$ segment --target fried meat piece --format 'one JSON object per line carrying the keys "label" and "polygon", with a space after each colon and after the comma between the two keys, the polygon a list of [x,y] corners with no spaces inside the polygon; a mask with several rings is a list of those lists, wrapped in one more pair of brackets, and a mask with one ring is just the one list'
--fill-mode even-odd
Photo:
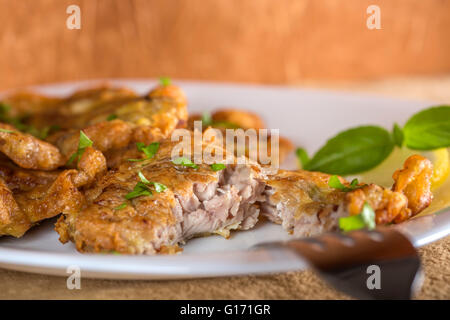
{"label": "fried meat piece", "polygon": [[64,158],[56,147],[31,135],[20,132],[13,126],[6,124],[0,123],[0,150],[14,162],[23,168],[41,170],[53,170],[64,164],[65,159]]}
{"label": "fried meat piece", "polygon": [[47,172],[28,170],[16,167],[12,164],[1,166],[0,175],[0,235],[11,235],[17,237],[22,236],[28,229],[41,220],[53,217],[62,212],[69,212],[80,210],[84,204],[84,196],[80,189],[88,185],[106,171],[106,160],[98,150],[88,147],[82,155],[78,164],[78,170],[72,169],[61,171]]}
{"label": "fried meat piece", "polygon": [[341,191],[328,186],[329,175],[317,172],[301,171],[288,171],[280,170],[277,174],[270,176],[266,182],[266,198],[261,204],[261,214],[273,222],[282,224],[283,228],[297,236],[313,236],[323,232],[336,229],[338,218],[345,215],[345,211],[341,205],[345,199],[345,193]]}
{"label": "fried meat piece", "polygon": [[[228,165],[224,170],[213,171],[208,164],[199,164],[197,168],[174,164],[171,160],[171,153],[176,144],[169,141],[163,141],[154,158],[145,161],[124,163],[116,170],[111,170],[92,187],[86,191],[87,206],[78,212],[64,213],[57,222],[56,229],[62,242],[73,241],[80,252],[109,252],[113,251],[132,254],[148,254],[177,251],[178,245],[193,237],[216,233],[228,237],[231,229],[245,230],[253,227],[257,220],[259,209],[255,202],[262,200],[261,195],[264,188],[263,173],[258,165]],[[130,195],[142,181],[139,172],[148,180],[148,192],[135,197]],[[165,186],[166,190],[156,189],[161,184]]]}
{"label": "fried meat piece", "polygon": [[2,102],[10,107],[9,115],[21,119],[25,124],[33,126],[39,129],[50,126],[56,125],[62,129],[77,128],[79,129],[94,123],[106,120],[106,116],[110,115],[116,104],[122,104],[137,99],[137,94],[127,88],[117,88],[104,85],[99,87],[80,90],[65,98],[47,97],[39,94],[27,92],[20,92],[5,98]]}
{"label": "fried meat piece", "polygon": [[[110,150],[121,152],[121,148],[126,148],[130,143],[135,142],[149,143],[167,138],[176,128],[185,125],[187,118],[187,104],[186,99],[182,90],[175,86],[160,86],[151,91],[148,97],[135,99],[124,103],[117,103],[114,101],[108,104],[108,112],[103,112],[99,119],[104,121],[96,122],[87,120],[79,122],[89,124],[89,126],[82,128],[83,132],[93,141],[93,146],[97,149],[105,153]],[[47,139],[59,148],[64,155],[68,157],[76,150],[79,137],[79,130],[72,129],[55,133]],[[109,121],[105,121],[107,116],[113,114],[119,119]],[[102,113],[98,110],[93,110],[99,114]]]}
{"label": "fried meat piece", "polygon": [[[282,224],[285,229],[297,236],[310,236],[317,235],[326,231],[335,231],[338,227],[338,218],[350,215],[355,215],[360,213],[365,203],[369,204],[375,212],[375,220],[377,224],[397,223],[403,221],[425,209],[430,204],[432,197],[430,190],[430,181],[432,173],[432,166],[430,161],[418,155],[414,155],[406,160],[404,168],[395,172],[394,176],[395,183],[391,191],[375,184],[363,185],[354,190],[346,192],[332,188],[328,184],[331,175],[316,172],[300,171],[282,171],[268,178],[265,192],[266,198],[261,204],[261,214],[267,217],[271,221]],[[341,178],[341,182],[348,186],[348,182]]]}

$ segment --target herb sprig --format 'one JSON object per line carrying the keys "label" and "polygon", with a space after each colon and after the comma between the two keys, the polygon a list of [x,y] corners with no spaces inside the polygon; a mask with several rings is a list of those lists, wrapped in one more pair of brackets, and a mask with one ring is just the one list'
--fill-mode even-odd
{"label": "herb sprig", "polygon": [[345,186],[340,180],[338,176],[334,175],[332,176],[331,176],[329,180],[328,185],[333,188],[338,189],[344,192],[347,192],[364,187],[366,185],[359,185],[359,181],[356,178],[351,181],[349,186]]}
{"label": "herb sprig", "polygon": [[325,145],[309,160],[305,150],[300,148],[296,152],[303,169],[311,171],[318,171],[331,174],[343,175],[356,174],[369,170],[377,166],[389,156],[395,147],[405,147],[415,150],[432,150],[446,147],[450,147],[450,106],[439,106],[426,109],[413,115],[402,128],[395,123],[391,132],[379,126],[360,126],[343,131],[327,141]]}
{"label": "herb sprig", "polygon": [[75,160],[78,162],[85,151],[86,147],[90,147],[93,145],[93,141],[89,139],[89,138],[84,132],[80,130],[80,134],[78,148],[76,152],[72,154],[68,161],[66,165],[71,165]]}
{"label": "herb sprig", "polygon": [[155,190],[157,193],[164,192],[167,188],[164,184],[156,182],[149,181],[143,174],[141,171],[138,171],[138,176],[140,180],[131,192],[125,195],[125,198],[128,200],[138,197],[143,196],[148,196],[152,195],[152,190],[151,192],[150,186],[153,185]]}
{"label": "herb sprig", "polygon": [[356,215],[352,215],[347,217],[343,217],[339,218],[339,226],[341,230],[345,232],[366,228],[370,230],[374,229],[376,225],[375,218],[375,213],[372,207],[366,202],[365,203],[360,213]]}
{"label": "herb sprig", "polygon": [[146,144],[138,141],[136,144],[137,149],[145,154],[145,158],[137,159],[128,159],[128,161],[134,162],[138,162],[148,160],[154,157],[157,152],[159,148],[160,144],[159,142],[155,142],[148,145],[144,145]]}
{"label": "herb sprig", "polygon": [[168,77],[160,77],[159,80],[160,85],[163,86],[167,86],[171,85],[171,79]]}
{"label": "herb sprig", "polygon": [[216,171],[214,172],[220,171],[226,168],[225,164],[219,163],[215,163],[210,165],[211,170]]}
{"label": "herb sprig", "polygon": [[42,140],[46,139],[49,134],[60,129],[60,126],[56,125],[45,126],[44,128],[38,129],[32,125],[24,123],[27,117],[28,116],[16,117],[12,117],[8,114],[11,110],[11,106],[5,103],[0,102],[0,121],[7,123],[12,125],[22,132],[30,134]]}
{"label": "herb sprig", "polygon": [[192,168],[194,169],[198,169],[198,165],[197,165],[190,160],[189,158],[184,157],[180,157],[178,158],[172,159],[172,163],[176,165],[180,165],[186,167]]}

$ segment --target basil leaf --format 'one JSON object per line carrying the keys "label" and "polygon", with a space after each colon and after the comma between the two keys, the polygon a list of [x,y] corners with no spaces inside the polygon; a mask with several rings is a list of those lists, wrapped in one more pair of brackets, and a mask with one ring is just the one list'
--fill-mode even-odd
{"label": "basil leaf", "polygon": [[376,225],[375,220],[375,213],[371,206],[366,202],[364,205],[362,210],[360,214],[344,217],[339,218],[339,226],[341,230],[345,232],[366,228],[370,230],[375,228]]}
{"label": "basil leaf", "polygon": [[450,106],[437,106],[419,112],[412,116],[405,125],[403,129],[405,144],[408,148],[418,150],[431,150],[446,147],[450,147]]}
{"label": "basil leaf", "polygon": [[160,83],[160,85],[165,86],[169,86],[171,83],[171,79],[168,77],[160,77],[159,81]]}
{"label": "basil leaf", "polygon": [[296,155],[300,164],[302,168],[306,168],[304,167],[310,162],[310,158],[305,149],[301,148],[297,148],[296,151]]}
{"label": "basil leaf", "polygon": [[190,167],[196,169],[198,169],[198,165],[194,164],[191,160],[185,157],[180,157],[175,159],[174,160],[173,158],[172,163],[176,165],[181,165],[186,167]]}
{"label": "basil leaf", "polygon": [[403,146],[404,138],[404,134],[400,126],[396,123],[395,123],[393,127],[393,138],[395,145],[401,148]]}
{"label": "basil leaf", "polygon": [[362,126],[343,131],[331,139],[317,152],[313,158],[305,167],[306,170],[323,172],[332,174],[345,175],[363,172],[373,168],[382,162],[393,150],[394,144],[388,131],[378,126]]}
{"label": "basil leaf", "polygon": [[226,168],[227,167],[223,164],[219,163],[214,163],[216,164],[211,164],[210,166],[213,171],[220,171]]}

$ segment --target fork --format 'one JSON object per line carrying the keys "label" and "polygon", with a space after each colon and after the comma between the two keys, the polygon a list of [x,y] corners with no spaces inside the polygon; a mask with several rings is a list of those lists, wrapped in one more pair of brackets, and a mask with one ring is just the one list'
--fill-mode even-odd
{"label": "fork", "polygon": [[413,245],[405,235],[392,227],[385,227],[370,231],[356,231],[345,234],[333,233],[328,233],[318,237],[299,239],[283,242],[275,242],[260,244],[257,248],[287,248],[300,256],[305,260],[327,281],[337,289],[359,299],[410,299],[420,287],[423,279],[419,257]]}

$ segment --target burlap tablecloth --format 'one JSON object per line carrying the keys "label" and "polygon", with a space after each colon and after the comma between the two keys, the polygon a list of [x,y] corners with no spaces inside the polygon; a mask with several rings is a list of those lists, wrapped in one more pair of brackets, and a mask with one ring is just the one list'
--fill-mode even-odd
{"label": "burlap tablecloth", "polygon": [[[349,297],[336,291],[321,280],[312,271],[294,272],[274,275],[260,276],[230,277],[210,279],[166,281],[126,281],[82,279],[80,290],[68,290],[66,284],[66,278],[24,273],[0,269],[0,299],[7,299],[348,299]],[[396,96],[400,97],[425,99],[441,103],[450,103],[450,77],[440,77],[427,79],[400,79],[354,84],[324,85],[319,86]],[[421,299],[450,299],[450,236],[439,241],[419,249],[425,272],[425,282],[416,298]],[[305,83],[301,84],[317,86],[317,84]]]}

